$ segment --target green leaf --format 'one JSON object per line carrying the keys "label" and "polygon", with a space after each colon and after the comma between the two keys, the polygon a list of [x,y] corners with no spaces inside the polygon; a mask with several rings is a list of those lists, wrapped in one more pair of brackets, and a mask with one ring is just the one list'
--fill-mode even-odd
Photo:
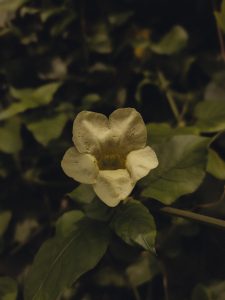
{"label": "green leaf", "polygon": [[223,300],[225,297],[225,281],[220,281],[216,282],[207,287],[208,290],[212,300]]}
{"label": "green leaf", "polygon": [[94,32],[92,36],[88,37],[88,41],[90,49],[98,53],[103,54],[108,54],[112,52],[112,47],[110,38],[108,33],[107,28],[104,23],[99,23],[101,24],[96,25],[94,29]]}
{"label": "green leaf", "polygon": [[100,101],[101,100],[101,96],[99,94],[91,93],[93,94],[89,94],[85,95],[83,99],[82,98],[82,103],[83,109],[89,109],[93,106],[92,105]]}
{"label": "green leaf", "polygon": [[106,221],[109,220],[113,213],[113,208],[112,208],[108,206],[99,199],[100,198],[95,197],[93,201],[90,203],[84,206],[84,210],[86,215],[90,218],[96,220],[102,221]]}
{"label": "green leaf", "polygon": [[108,19],[110,24],[118,27],[122,25],[128,21],[134,14],[134,12],[132,11],[125,11],[127,12],[122,12],[109,15]]}
{"label": "green leaf", "polygon": [[17,223],[14,232],[14,241],[21,244],[24,244],[34,232],[38,230],[39,226],[39,224],[35,218],[27,218]]}
{"label": "green leaf", "polygon": [[172,130],[171,126],[167,123],[149,123],[146,125],[148,138],[148,143],[149,145],[158,144],[163,142],[168,138],[171,136],[171,132]]}
{"label": "green leaf", "polygon": [[194,289],[192,293],[192,297],[191,300],[223,300],[225,296],[225,281],[219,281],[217,282],[213,282],[215,283],[206,286],[202,284],[198,284]]}
{"label": "green leaf", "polygon": [[17,285],[16,281],[11,278],[7,277],[0,277],[0,299],[3,300],[16,300],[17,296]]}
{"label": "green leaf", "polygon": [[172,128],[168,123],[149,123],[146,125],[147,129],[148,139],[148,143],[149,145],[158,144],[164,142],[168,139],[176,135],[191,135],[189,134],[198,135],[199,133],[199,129],[193,126],[181,127]]}
{"label": "green leaf", "polygon": [[213,79],[206,87],[204,93],[204,100],[207,101],[216,101],[218,100],[223,101],[221,100],[225,101],[225,88],[224,84],[225,78],[225,71],[221,71],[219,72],[215,72],[217,73],[213,74]]}
{"label": "green leaf", "polygon": [[126,272],[130,282],[131,282],[133,286],[139,286],[147,282],[150,282],[154,277],[160,273],[160,267],[159,262],[154,254],[153,254],[149,252],[144,252],[135,262],[127,267]]}
{"label": "green leaf", "polygon": [[220,158],[220,157],[214,150],[210,149],[209,148],[208,159],[207,168],[207,172],[211,174],[216,178],[217,178],[221,180],[225,180],[225,161]]}
{"label": "green leaf", "polygon": [[77,17],[77,15],[75,11],[73,10],[66,10],[67,14],[62,17],[62,19],[55,23],[55,24],[51,29],[51,35],[54,37],[59,35],[63,33],[66,29]]}
{"label": "green leaf", "polygon": [[64,289],[70,287],[81,275],[95,267],[104,254],[107,248],[109,240],[109,230],[105,224],[85,219],[78,223],[74,231],[72,231],[67,237],[58,236],[45,242],[37,254],[30,272],[27,277],[25,284],[25,300],[52,300],[57,298],[62,293]]}
{"label": "green leaf", "polygon": [[12,215],[11,211],[3,211],[1,212],[0,213],[0,236],[1,238],[7,229],[12,217]]}
{"label": "green leaf", "polygon": [[59,236],[65,237],[71,234],[72,231],[76,228],[77,222],[81,220],[82,219],[84,215],[82,211],[77,210],[73,210],[63,214],[57,221],[56,224],[56,235]]}
{"label": "green leaf", "polygon": [[100,269],[97,273],[95,277],[95,282],[96,282],[98,286],[105,287],[111,287],[109,286],[118,287],[126,287],[127,285],[127,283],[122,272],[115,267],[115,268],[112,266],[107,266],[105,267]]}
{"label": "green leaf", "polygon": [[200,128],[201,131],[206,132],[213,132],[220,131],[225,129],[225,101],[222,99],[218,99],[214,100],[209,100],[203,101],[198,104],[195,109],[195,116],[197,119],[196,126]]}
{"label": "green leaf", "polygon": [[182,27],[178,25],[172,28],[158,43],[152,43],[150,46],[151,50],[158,54],[169,55],[174,54],[180,51],[187,45],[188,39],[188,34],[186,30]]}
{"label": "green leaf", "polygon": [[19,113],[21,113],[29,109],[38,108],[36,107],[47,105],[53,100],[53,97],[55,93],[58,89],[60,87],[61,83],[57,82],[58,83],[54,83],[46,84],[34,89],[29,88],[23,89],[19,89],[11,88],[10,91],[11,95],[15,98],[19,100],[19,102],[15,102],[10,105],[9,107],[4,110],[0,112],[0,120],[4,120],[13,116]]}
{"label": "green leaf", "polygon": [[2,12],[15,11],[21,7],[21,6],[27,2],[31,1],[29,0],[9,0],[11,1],[6,0],[2,0],[0,3],[0,11]]}
{"label": "green leaf", "polygon": [[22,148],[23,145],[22,142],[21,134],[20,133],[21,125],[19,121],[15,119],[13,119],[6,122],[3,127],[0,127],[0,151],[10,154],[13,154],[19,152]]}
{"label": "green leaf", "polygon": [[81,184],[76,188],[72,191],[73,192],[67,194],[70,198],[76,202],[83,204],[87,204],[92,202],[95,197],[95,194],[92,185],[82,184]]}
{"label": "green leaf", "polygon": [[140,185],[144,188],[142,192],[142,196],[153,198],[158,200],[163,203],[168,205],[174,202],[180,196],[194,192],[200,185],[205,175],[206,164],[207,160],[207,147],[210,140],[206,138],[190,135],[180,135],[172,138],[164,143],[153,146],[156,152],[159,162],[159,166],[150,172],[150,174],[140,181]]}
{"label": "green leaf", "polygon": [[48,118],[44,118],[40,120],[27,123],[27,127],[32,133],[37,141],[44,146],[46,146],[53,140],[59,138],[65,126],[68,119],[68,115],[66,114],[60,113],[62,114],[55,115]]}
{"label": "green leaf", "polygon": [[65,7],[63,6],[59,6],[61,7],[54,7],[47,9],[43,10],[40,14],[40,17],[42,22],[46,22],[50,17],[57,15],[64,12],[65,11]]}
{"label": "green leaf", "polygon": [[131,245],[137,244],[141,246],[147,250],[154,251],[155,247],[156,232],[156,228],[153,216],[151,214],[148,210],[143,204],[138,201],[132,200],[129,199],[127,203],[119,206],[112,220],[111,226],[119,237],[127,243]]}
{"label": "green leaf", "polygon": [[192,293],[191,300],[215,300],[217,299],[212,299],[207,289],[204,285],[200,284],[198,284],[194,289]]}

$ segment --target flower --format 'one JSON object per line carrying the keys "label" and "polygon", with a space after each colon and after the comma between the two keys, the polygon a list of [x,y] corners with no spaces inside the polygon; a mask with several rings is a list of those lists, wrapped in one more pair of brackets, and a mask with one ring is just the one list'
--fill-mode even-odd
{"label": "flower", "polygon": [[148,174],[150,170],[155,169],[158,165],[158,161],[155,153],[153,149],[146,145],[147,135],[147,131],[143,120],[140,114],[134,108],[121,108],[114,111],[108,118],[102,114],[89,111],[83,111],[78,114],[74,121],[73,128],[73,140],[74,146],[68,149],[63,157],[61,165],[66,175],[81,183],[93,185],[93,188],[98,197],[107,205],[114,208],[121,201],[127,198],[133,189],[137,181]]}

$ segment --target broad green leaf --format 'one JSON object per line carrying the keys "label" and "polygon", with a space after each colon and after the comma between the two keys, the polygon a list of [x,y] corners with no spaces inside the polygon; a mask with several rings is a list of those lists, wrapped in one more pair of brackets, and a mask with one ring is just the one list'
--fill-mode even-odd
{"label": "broad green leaf", "polygon": [[95,197],[95,194],[92,185],[82,184],[81,184],[70,193],[68,193],[68,196],[73,200],[76,202],[83,204],[87,204],[92,202]]}
{"label": "broad green leaf", "polygon": [[225,161],[220,158],[220,157],[214,150],[210,149],[209,148],[208,159],[207,168],[207,172],[211,174],[215,177],[221,180],[225,180]]}
{"label": "broad green leaf", "polygon": [[0,120],[4,120],[13,116],[19,113],[21,113],[29,109],[32,109],[41,106],[48,105],[53,99],[54,94],[58,89],[60,87],[61,83],[57,82],[58,83],[52,83],[43,85],[37,88],[31,89],[33,88],[19,89],[11,88],[10,91],[11,95],[19,101],[20,102],[15,102],[10,105],[9,107],[2,111],[0,111]]}
{"label": "broad green leaf", "polygon": [[147,250],[154,251],[155,247],[156,232],[156,228],[153,216],[151,214],[148,210],[143,204],[138,201],[129,199],[128,202],[118,207],[118,208],[112,220],[111,225],[117,235],[127,243],[132,245],[137,244],[141,246]]}
{"label": "broad green leaf", "polygon": [[197,127],[192,126],[180,127],[173,128],[167,123],[149,123],[145,126],[147,127],[148,140],[148,144],[150,145],[157,144],[161,143],[170,138],[176,135],[188,135],[192,134],[194,135],[198,135],[199,131]]}
{"label": "broad green leaf", "polygon": [[27,277],[25,284],[25,300],[52,300],[57,298],[62,293],[64,289],[70,287],[81,275],[95,267],[104,254],[107,248],[109,240],[109,228],[102,223],[84,219],[77,224],[75,230],[65,237],[60,236],[60,235],[44,243],[36,256],[32,267]]}
{"label": "broad green leaf", "polygon": [[21,6],[27,2],[31,1],[29,0],[9,0],[11,1],[5,0],[1,0],[0,3],[0,11],[3,12],[8,11],[12,12],[10,11],[15,11],[21,7]]}
{"label": "broad green leaf", "polygon": [[169,55],[174,54],[180,51],[187,45],[188,39],[188,34],[186,30],[182,27],[178,25],[172,28],[158,43],[152,43],[150,46],[151,50],[158,54],[160,54]]}
{"label": "broad green leaf", "polygon": [[10,154],[11,154],[19,152],[22,148],[22,140],[20,132],[21,126],[20,122],[17,120],[13,119],[11,120],[6,122],[3,127],[0,127],[0,151]]}
{"label": "broad green leaf", "polygon": [[82,211],[77,210],[73,210],[63,214],[57,221],[56,224],[56,235],[59,236],[65,237],[71,234],[72,230],[73,232],[75,228],[78,221],[81,220],[84,215]]}
{"label": "broad green leaf", "polygon": [[200,185],[205,175],[206,164],[207,160],[207,147],[210,139],[191,135],[181,135],[173,137],[169,140],[163,143],[153,146],[158,158],[159,166],[150,172],[150,174],[140,181],[140,185],[144,188],[142,192],[142,196],[156,199],[163,203],[168,205],[174,202],[180,196],[194,192]]}
{"label": "broad green leaf", "polygon": [[216,11],[214,11],[214,14],[217,22],[219,26],[223,31],[225,34],[225,0],[222,0],[221,9],[221,11],[220,12]]}
{"label": "broad green leaf", "polygon": [[37,105],[45,105],[49,104],[52,100],[54,93],[57,91],[61,84],[60,82],[53,82],[55,83],[51,83],[43,85],[37,88],[31,89],[32,88],[23,89],[19,89],[11,88],[11,95],[15,98],[21,101],[25,101],[29,102],[34,103]]}
{"label": "broad green leaf", "polygon": [[198,104],[195,109],[195,116],[197,119],[196,125],[201,131],[206,132],[213,132],[220,131],[225,129],[225,101],[222,99],[217,99],[215,100],[209,100],[203,101]]}
{"label": "broad green leaf", "polygon": [[11,278],[7,277],[0,277],[0,299],[3,300],[16,300],[17,298],[17,285],[16,281]]}
{"label": "broad green leaf", "polygon": [[3,211],[1,212],[0,213],[0,237],[2,237],[8,227],[9,224],[12,217],[12,215],[11,211]]}
{"label": "broad green leaf", "polygon": [[84,210],[86,215],[90,218],[96,220],[102,221],[106,221],[109,220],[112,215],[114,211],[113,208],[112,208],[108,206],[99,199],[100,198],[95,197],[93,201],[83,207]]}
{"label": "broad green leaf", "polygon": [[32,133],[37,141],[44,146],[46,146],[53,140],[58,138],[61,134],[65,126],[68,119],[68,118],[67,114],[60,113],[62,114],[55,115],[48,118],[44,118],[40,120],[27,123],[27,127]]}

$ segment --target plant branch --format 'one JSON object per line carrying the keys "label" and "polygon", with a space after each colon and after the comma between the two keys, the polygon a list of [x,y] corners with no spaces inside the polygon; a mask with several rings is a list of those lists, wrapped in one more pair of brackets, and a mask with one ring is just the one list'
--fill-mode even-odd
{"label": "plant branch", "polygon": [[166,269],[164,264],[161,260],[160,262],[160,265],[162,273],[162,277],[164,290],[165,300],[169,300],[168,284],[168,278]]}
{"label": "plant branch", "polygon": [[221,29],[219,27],[218,23],[216,22],[217,31],[220,47],[221,55],[223,60],[225,61],[225,48],[223,36]]}
{"label": "plant branch", "polygon": [[133,294],[135,300],[141,300],[141,298],[138,291],[137,287],[132,283],[128,275],[125,273],[124,276],[124,278],[128,286],[131,290]]}
{"label": "plant branch", "polygon": [[177,106],[172,94],[168,88],[168,86],[169,82],[167,80],[161,72],[158,72],[158,77],[161,87],[161,88],[165,93],[166,97],[174,116],[178,124],[180,123],[181,119],[180,114],[178,110]]}
{"label": "plant branch", "polygon": [[223,229],[225,229],[225,220],[223,220],[216,218],[200,214],[185,210],[175,208],[171,207],[164,207],[160,209],[160,212],[175,216],[180,217],[194,221],[208,225],[209,225]]}

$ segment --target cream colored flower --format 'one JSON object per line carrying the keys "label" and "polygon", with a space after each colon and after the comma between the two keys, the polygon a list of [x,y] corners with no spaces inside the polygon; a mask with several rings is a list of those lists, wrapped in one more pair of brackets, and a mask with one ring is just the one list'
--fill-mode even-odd
{"label": "cream colored flower", "polygon": [[138,180],[147,175],[150,171],[158,166],[158,161],[155,152],[148,145],[146,147],[147,131],[141,115],[134,108],[122,108],[114,111],[108,118],[103,114],[86,111],[80,112],[75,119],[73,127],[73,140],[74,146],[68,149],[65,154],[62,161],[62,167],[66,175],[79,182],[93,185],[94,190],[98,197],[106,204],[111,207],[115,206],[122,200],[127,198]]}

